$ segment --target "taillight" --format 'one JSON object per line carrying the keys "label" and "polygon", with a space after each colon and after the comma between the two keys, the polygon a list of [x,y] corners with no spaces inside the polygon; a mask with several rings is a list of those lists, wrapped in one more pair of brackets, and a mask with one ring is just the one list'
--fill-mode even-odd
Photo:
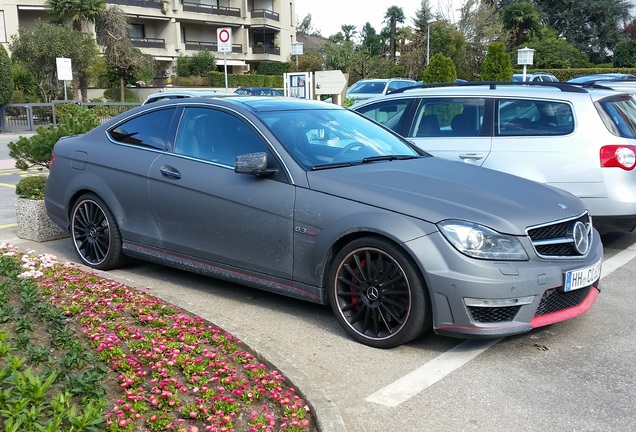
{"label": "taillight", "polygon": [[615,167],[630,171],[633,170],[636,165],[636,146],[609,145],[601,148],[600,153],[601,167]]}
{"label": "taillight", "polygon": [[53,154],[51,154],[51,157],[49,165],[49,169],[50,171],[50,167],[51,169],[55,161],[55,155]]}

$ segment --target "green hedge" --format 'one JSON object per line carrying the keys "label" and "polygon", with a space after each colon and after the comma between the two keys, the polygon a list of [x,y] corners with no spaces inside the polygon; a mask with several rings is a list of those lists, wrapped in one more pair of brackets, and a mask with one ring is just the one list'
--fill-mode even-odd
{"label": "green hedge", "polygon": [[[244,87],[267,87],[282,88],[284,84],[282,75],[270,75],[248,74],[243,75],[233,74],[228,74],[228,87],[234,88],[239,86]],[[225,75],[223,72],[211,71],[209,75],[211,87],[225,87]]]}
{"label": "green hedge", "polygon": [[[559,81],[566,81],[577,76],[593,74],[606,73],[624,73],[636,75],[636,68],[620,68],[599,67],[595,68],[582,68],[560,69],[527,69],[527,73],[538,72],[547,72],[551,73],[559,79]],[[523,69],[516,69],[513,73],[523,73]]]}

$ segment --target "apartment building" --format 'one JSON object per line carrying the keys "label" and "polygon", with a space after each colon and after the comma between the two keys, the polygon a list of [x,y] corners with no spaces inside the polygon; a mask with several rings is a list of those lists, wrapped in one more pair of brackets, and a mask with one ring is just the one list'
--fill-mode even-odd
{"label": "apartment building", "polygon": [[[228,73],[246,73],[255,69],[262,61],[290,61],[291,45],[295,40],[295,0],[108,0],[107,4],[117,5],[126,13],[131,24],[130,38],[133,44],[143,52],[154,57],[156,65],[156,77],[169,77],[174,71],[178,55],[191,55],[206,48],[216,56],[219,71],[224,69],[224,54],[218,51],[217,28],[231,28],[231,52],[225,52]],[[9,38],[17,32],[19,27],[34,28],[36,19],[47,19],[47,8],[45,0],[0,0],[0,41],[8,51]]]}

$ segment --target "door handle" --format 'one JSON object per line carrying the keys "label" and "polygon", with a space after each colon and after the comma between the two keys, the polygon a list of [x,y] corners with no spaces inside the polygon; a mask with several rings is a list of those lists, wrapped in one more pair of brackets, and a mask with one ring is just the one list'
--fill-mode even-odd
{"label": "door handle", "polygon": [[458,157],[461,159],[465,161],[468,160],[480,160],[484,158],[484,154],[470,153],[468,154],[460,154]]}
{"label": "door handle", "polygon": [[181,178],[181,175],[179,171],[175,168],[170,166],[165,165],[160,168],[161,175],[168,178],[179,179]]}

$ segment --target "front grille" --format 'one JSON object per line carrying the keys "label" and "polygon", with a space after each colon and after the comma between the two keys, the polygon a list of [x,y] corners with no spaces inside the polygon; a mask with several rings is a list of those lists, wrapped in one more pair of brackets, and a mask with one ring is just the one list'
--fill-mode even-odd
{"label": "front grille", "polygon": [[544,293],[538,308],[534,316],[540,316],[574,307],[582,303],[589,293],[592,286],[590,286],[576,290],[567,292],[562,292],[557,288],[546,290]]}
{"label": "front grille", "polygon": [[586,213],[579,217],[540,226],[528,228],[527,233],[531,240],[536,253],[542,258],[557,259],[578,258],[587,254],[587,250],[583,253],[579,252],[575,246],[574,233],[574,227],[579,222],[588,228],[587,241],[591,244],[593,238],[591,220],[588,214]]}
{"label": "front grille", "polygon": [[521,307],[522,306],[493,307],[483,307],[467,306],[472,319],[478,323],[492,323],[513,321]]}

